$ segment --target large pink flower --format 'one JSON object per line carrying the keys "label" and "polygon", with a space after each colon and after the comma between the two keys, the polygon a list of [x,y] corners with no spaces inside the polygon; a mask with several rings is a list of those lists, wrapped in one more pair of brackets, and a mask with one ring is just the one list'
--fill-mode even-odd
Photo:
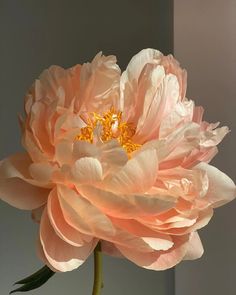
{"label": "large pink flower", "polygon": [[124,256],[138,265],[149,269],[162,270],[172,267],[184,259],[194,259],[202,256],[203,250],[197,231],[208,223],[212,216],[214,208],[231,201],[235,196],[235,186],[232,180],[222,172],[208,163],[217,152],[216,146],[228,132],[228,127],[217,128],[218,124],[210,124],[202,120],[203,109],[195,106],[193,101],[186,98],[186,73],[172,56],[163,56],[158,50],[146,49],[134,56],[125,70],[121,75],[114,56],[106,57],[98,54],[91,63],[75,66],[67,70],[54,66],[44,71],[28,92],[25,99],[25,118],[20,118],[23,144],[27,152],[14,155],[2,161],[0,167],[0,194],[2,199],[12,205],[21,209],[32,210],[33,219],[40,223],[38,252],[42,260],[54,271],[69,271],[81,265],[95,248],[96,244],[101,241],[103,252],[116,256]]}

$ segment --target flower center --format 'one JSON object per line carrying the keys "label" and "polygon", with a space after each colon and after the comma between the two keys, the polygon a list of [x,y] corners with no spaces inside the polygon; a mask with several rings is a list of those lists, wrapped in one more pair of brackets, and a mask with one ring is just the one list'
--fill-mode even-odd
{"label": "flower center", "polygon": [[76,136],[75,140],[84,140],[93,143],[97,137],[100,141],[105,142],[113,139],[117,139],[121,145],[126,151],[128,154],[138,149],[141,145],[133,142],[132,138],[135,133],[135,130],[130,123],[124,122],[122,120],[122,112],[118,111],[118,112],[112,108],[106,112],[101,115],[97,113],[92,113],[88,123],[86,127],[81,128],[81,133]]}

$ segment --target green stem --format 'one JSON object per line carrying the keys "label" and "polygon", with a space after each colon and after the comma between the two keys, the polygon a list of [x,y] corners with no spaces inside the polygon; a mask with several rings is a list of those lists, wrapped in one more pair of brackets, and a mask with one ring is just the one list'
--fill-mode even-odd
{"label": "green stem", "polygon": [[100,295],[101,288],[103,287],[102,276],[102,257],[101,246],[100,242],[99,242],[96,247],[94,251],[94,280],[93,291],[92,295]]}

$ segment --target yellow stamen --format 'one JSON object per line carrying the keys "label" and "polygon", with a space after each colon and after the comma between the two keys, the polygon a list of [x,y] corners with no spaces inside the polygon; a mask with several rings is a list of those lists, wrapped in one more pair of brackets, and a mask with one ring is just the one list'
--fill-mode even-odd
{"label": "yellow stamen", "polygon": [[100,128],[99,139],[103,142],[105,142],[113,139],[117,139],[121,145],[126,151],[128,154],[138,149],[142,145],[133,143],[132,138],[135,133],[135,129],[130,124],[126,122],[122,122],[122,112],[118,111],[118,112],[112,107],[108,112],[106,112],[101,115],[95,112],[91,114],[91,118],[89,122],[86,127],[81,128],[81,133],[77,136],[76,136],[75,140],[84,140],[93,143],[94,141],[94,133],[96,128]]}

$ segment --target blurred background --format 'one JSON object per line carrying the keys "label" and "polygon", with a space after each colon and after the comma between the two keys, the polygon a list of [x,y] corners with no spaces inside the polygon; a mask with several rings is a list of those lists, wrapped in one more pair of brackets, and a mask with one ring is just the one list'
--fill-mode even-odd
{"label": "blurred background", "polygon": [[[33,1],[29,0],[0,0],[0,112],[0,159],[21,149],[17,115],[23,108],[23,98],[28,88],[44,69],[53,64],[68,67],[89,61],[101,50],[106,55],[115,54],[123,70],[132,56],[142,49],[149,47],[158,48],[166,54],[173,52],[173,1],[167,0],[122,0],[116,1],[48,0]],[[1,235],[0,252],[0,294],[5,295],[9,293],[14,282],[34,272],[42,266],[35,254],[35,241],[38,229],[33,223],[28,212],[18,210],[0,201],[0,231]],[[103,295],[157,294],[159,295],[174,294],[174,270],[163,272],[148,271],[138,267],[130,262],[109,257],[104,257],[104,284]],[[93,256],[77,270],[69,273],[55,275],[40,289],[27,293],[36,295],[47,294],[54,295],[74,294],[91,295],[93,279]]]}

